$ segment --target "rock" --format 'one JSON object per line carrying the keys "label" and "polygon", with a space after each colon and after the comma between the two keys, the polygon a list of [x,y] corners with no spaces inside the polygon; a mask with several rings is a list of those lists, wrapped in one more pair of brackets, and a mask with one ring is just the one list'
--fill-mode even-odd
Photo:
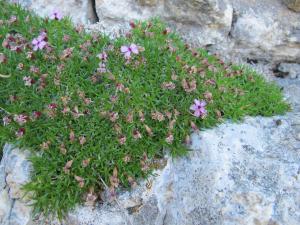
{"label": "rock", "polygon": [[290,76],[289,77],[293,79],[300,78],[300,64],[290,63],[280,63],[278,67],[278,70],[281,72],[286,73]]}
{"label": "rock", "polygon": [[138,0],[138,4],[140,4],[142,6],[154,6],[158,4],[158,0]]}
{"label": "rock", "polygon": [[23,194],[21,190],[22,185],[28,182],[30,178],[31,165],[26,158],[30,155],[29,151],[23,151],[10,145],[6,144],[3,151],[3,155],[0,166],[0,224],[7,225],[29,225],[29,221],[31,220],[31,208],[32,207],[28,206],[29,201],[25,199],[22,199]]}
{"label": "rock", "polygon": [[[186,39],[194,45],[206,48],[213,53],[217,53],[226,59],[240,58],[247,62],[247,59],[253,60],[273,62],[277,64],[288,60],[289,62],[300,63],[300,13],[296,13],[287,8],[281,0],[266,0],[262,1],[256,0],[148,0],[124,0],[120,1],[108,0],[61,0],[57,1],[41,0],[18,0],[22,5],[28,8],[35,10],[39,15],[46,16],[50,14],[53,10],[58,8],[63,14],[71,16],[75,23],[81,22],[86,24],[88,29],[98,30],[103,31],[114,37],[116,33],[122,33],[129,28],[129,21],[137,19],[143,20],[156,16],[167,22],[169,26],[177,30]],[[299,0],[283,0],[289,7],[299,11],[300,5]],[[89,25],[88,22],[96,22],[98,18],[100,23]]]}
{"label": "rock", "polygon": [[100,22],[92,27],[110,34],[128,28],[128,21],[136,19],[143,20],[154,16],[158,16],[180,32],[183,37],[198,46],[206,48],[211,52],[220,54],[226,58],[231,59],[234,57],[241,58],[246,62],[247,58],[278,63],[288,59],[292,62],[300,62],[300,14],[294,13],[282,4],[282,0],[266,0],[262,1],[254,0],[250,1],[246,0],[227,0],[223,1],[217,0],[127,0],[116,2],[112,0],[96,0],[96,9]]}
{"label": "rock", "polygon": [[[18,199],[21,198],[22,194],[21,189],[20,191],[21,186],[27,182],[29,182],[28,181],[30,177],[31,167],[26,158],[30,155],[29,151],[22,151],[18,148],[6,147],[7,151],[4,151],[4,155],[2,160],[5,161],[6,184],[9,188],[9,192],[10,198],[14,199]],[[19,172],[22,171],[22,173]]]}
{"label": "rock", "polygon": [[295,137],[299,142],[300,140],[300,133],[298,133],[294,136],[297,136]]}
{"label": "rock", "polygon": [[1,189],[0,194],[0,224],[6,224],[8,221],[12,204],[13,201],[9,198],[8,192],[4,189]]}
{"label": "rock", "polygon": [[297,12],[300,12],[300,0],[283,0],[284,2],[288,7],[289,8]]}
{"label": "rock", "polygon": [[182,34],[186,34],[187,38],[191,39],[192,35],[195,41],[199,42],[203,45],[207,45],[221,41],[222,38],[227,35],[230,30],[232,19],[232,8],[230,4],[228,4],[228,0],[191,0],[187,1],[181,0],[125,0],[117,2],[113,0],[96,0],[96,9],[99,19],[99,26],[108,33],[113,33],[120,30],[123,30],[128,27],[129,21],[138,19],[139,20],[144,20],[153,17],[158,16],[162,19],[178,29]]}
{"label": "rock", "polygon": [[300,56],[300,14],[297,14],[289,10],[282,4],[281,0],[248,1],[244,0],[231,1],[235,12],[234,20],[230,34],[233,45],[229,48],[224,48],[225,51],[232,51],[231,55],[235,54],[241,57],[246,61],[246,57],[252,59],[256,59],[261,61],[278,62],[285,61],[288,59],[291,61],[299,62]]}
{"label": "rock", "polygon": [[17,2],[21,4],[23,6],[29,9],[33,10],[39,15],[44,17],[46,16],[50,16],[53,11],[58,9],[60,13],[61,12],[63,16],[70,16],[72,20],[75,24],[80,23],[86,24],[95,22],[96,18],[96,16],[93,11],[92,5],[92,1],[88,0],[58,0],[54,1],[48,0],[18,0]]}
{"label": "rock", "polygon": [[19,200],[14,202],[12,209],[10,213],[10,218],[9,220],[10,224],[19,225],[29,225],[31,221],[31,208],[25,203]]}

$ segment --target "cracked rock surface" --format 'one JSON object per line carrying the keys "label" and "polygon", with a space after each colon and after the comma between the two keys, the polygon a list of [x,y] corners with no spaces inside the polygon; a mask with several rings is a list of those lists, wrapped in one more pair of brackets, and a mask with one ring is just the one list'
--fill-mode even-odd
{"label": "cracked rock surface", "polygon": [[93,9],[93,0],[37,0],[10,0],[10,1],[19,3],[23,6],[36,12],[40,16],[46,17],[47,16],[49,17],[53,11],[58,10],[61,14],[65,16],[69,16],[75,24],[80,23],[89,24],[87,23],[92,23],[96,21],[96,16]]}
{"label": "cracked rock surface", "polygon": [[29,155],[29,151],[23,151],[8,144],[6,144],[3,151],[3,155],[0,166],[0,224],[5,225],[27,225],[30,218],[31,209],[26,205],[29,203],[28,200],[22,199],[23,195],[21,189],[22,185],[29,181],[30,176],[31,166],[27,159]]}
{"label": "cracked rock surface", "polygon": [[[99,18],[99,23],[92,25],[93,29],[97,29],[110,33],[115,33],[127,27],[130,20],[139,19],[146,19],[154,16],[158,16],[172,27],[177,29],[186,39],[198,46],[204,47],[211,51],[219,53],[226,52],[227,58],[242,57],[246,62],[247,58],[272,61],[277,62],[284,61],[300,63],[300,14],[288,8],[284,2],[289,2],[285,0],[187,0],[124,0],[120,1],[108,0],[96,0],[96,4],[95,8]],[[300,2],[293,0],[289,5],[296,5],[299,7]]]}

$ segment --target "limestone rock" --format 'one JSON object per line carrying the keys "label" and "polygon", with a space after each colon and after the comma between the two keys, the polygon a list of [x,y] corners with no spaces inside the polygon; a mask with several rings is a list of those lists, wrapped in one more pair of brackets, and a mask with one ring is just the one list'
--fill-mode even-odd
{"label": "limestone rock", "polygon": [[183,37],[198,46],[204,47],[212,52],[216,52],[228,58],[236,57],[246,59],[257,59],[262,61],[279,62],[288,60],[291,62],[300,62],[300,14],[295,13],[287,8],[282,2],[282,0],[266,0],[262,1],[254,0],[226,0],[224,1],[216,0],[129,0],[117,1],[109,0],[96,0],[96,9],[100,22],[92,27],[110,34],[128,28],[128,21],[136,19],[144,20],[151,17],[158,16],[172,27],[178,30]]}
{"label": "limestone rock", "polygon": [[293,79],[300,78],[300,64],[290,63],[280,63],[278,67],[278,70],[281,72],[286,73],[289,77]]}
{"label": "limestone rock", "polygon": [[1,189],[0,194],[0,224],[6,224],[8,221],[10,214],[10,212],[12,204],[13,201],[9,198],[8,192],[4,189]]}
{"label": "limestone rock", "polygon": [[286,5],[291,9],[297,12],[300,12],[300,1],[298,0],[283,0]]}
{"label": "limestone rock", "polygon": [[99,19],[99,26],[102,26],[107,33],[113,33],[128,27],[129,21],[137,19],[142,20],[157,16],[167,22],[172,26],[178,29],[182,34],[186,34],[187,37],[192,36],[195,41],[200,42],[204,45],[207,45],[221,41],[222,37],[227,35],[230,30],[232,19],[232,8],[230,4],[228,4],[228,0],[190,0],[186,1],[182,0],[127,0],[120,1],[108,0],[96,0],[96,8]]}
{"label": "limestone rock", "polygon": [[224,50],[228,52],[228,50],[232,52],[231,55],[237,54],[245,59],[248,58],[252,58],[264,61],[266,60],[275,62],[279,62],[288,60],[291,62],[299,62],[300,58],[300,14],[296,14],[285,7],[280,0],[249,1],[243,0],[236,0],[231,2],[235,11],[234,20],[230,34],[232,46]]}
{"label": "limestone rock", "polygon": [[3,151],[3,155],[0,166],[0,224],[7,225],[28,225],[31,218],[31,207],[28,206],[28,200],[22,198],[23,194],[21,190],[22,185],[29,181],[30,177],[31,165],[27,159],[29,152],[15,148],[11,145],[6,144]]}
{"label": "limestone rock", "polygon": [[34,10],[37,14],[44,17],[46,16],[50,16],[53,11],[58,9],[60,13],[61,12],[63,16],[70,16],[72,20],[75,24],[80,23],[86,24],[87,23],[91,22],[91,23],[95,22],[95,17],[92,6],[92,2],[89,0],[54,0],[56,1],[48,0],[19,0],[15,1],[19,3],[23,6],[29,9],[30,9]]}

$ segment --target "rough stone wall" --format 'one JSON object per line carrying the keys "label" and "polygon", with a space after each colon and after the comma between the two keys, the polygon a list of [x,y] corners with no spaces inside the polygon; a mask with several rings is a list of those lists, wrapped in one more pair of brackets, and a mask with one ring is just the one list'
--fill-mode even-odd
{"label": "rough stone wall", "polygon": [[36,12],[38,15],[43,16],[49,16],[54,10],[58,10],[65,16],[70,16],[73,22],[76,23],[82,23],[86,24],[90,23],[94,23],[96,20],[95,14],[93,10],[92,0],[11,0],[11,1],[20,3],[23,6]]}
{"label": "rough stone wall", "polygon": [[291,9],[297,12],[300,12],[300,0],[284,0],[284,3]]}
{"label": "rough stone wall", "polygon": [[28,200],[22,198],[23,194],[21,187],[29,180],[30,176],[31,166],[29,162],[28,164],[27,158],[29,155],[29,151],[22,151],[18,148],[14,148],[10,145],[6,144],[3,150],[3,156],[0,165],[0,225],[27,225],[30,220],[31,209],[28,205]]}
{"label": "rough stone wall", "polygon": [[135,19],[147,19],[151,17],[158,16],[179,32],[186,39],[197,46],[203,47],[214,53],[216,52],[228,58],[238,58],[263,61],[271,61],[275,63],[286,62],[293,62],[300,63],[300,13],[295,12],[300,10],[300,0],[294,0],[178,0],[63,0],[58,0],[54,1],[46,0],[17,0],[24,6],[34,10],[41,16],[49,15],[53,9],[57,9],[61,10],[63,14],[71,16],[75,23],[81,22],[87,24],[100,20],[97,24],[91,25],[92,29],[97,29],[111,34],[115,34],[128,29],[128,22]]}
{"label": "rough stone wall", "polygon": [[[105,31],[114,33],[120,29],[124,29],[130,20],[137,19],[144,19],[155,16],[159,16],[171,26],[175,27],[185,38],[199,46],[204,47],[214,52],[222,53],[225,55],[232,57],[236,56],[244,58],[251,58],[276,62],[285,61],[295,62],[300,62],[300,14],[292,11],[287,8],[281,0],[186,0],[124,0],[120,1],[108,0],[96,0],[96,10],[99,18],[99,22],[98,26]],[[294,10],[299,3],[295,3]]]}

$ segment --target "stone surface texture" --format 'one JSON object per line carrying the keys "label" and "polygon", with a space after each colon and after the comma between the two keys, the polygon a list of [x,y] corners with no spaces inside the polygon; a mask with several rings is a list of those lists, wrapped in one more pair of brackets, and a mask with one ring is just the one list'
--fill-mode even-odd
{"label": "stone surface texture", "polygon": [[227,0],[191,0],[187,1],[183,0],[159,0],[155,1],[135,0],[125,0],[121,1],[107,0],[96,0],[96,8],[99,19],[99,24],[103,26],[104,30],[108,32],[115,32],[128,26],[129,21],[137,19],[146,19],[157,16],[166,21],[171,25],[176,27],[180,32],[192,37],[196,41],[205,45],[222,41],[223,37],[227,35],[230,30],[232,21],[232,15],[233,11],[232,7]]}
{"label": "stone surface texture", "polygon": [[77,24],[78,23],[85,23],[83,24],[91,23],[95,22],[95,16],[93,11],[92,4],[90,0],[11,0],[11,1],[20,3],[23,6],[34,11],[39,15],[44,17],[46,16],[50,16],[51,14],[54,10],[58,10],[63,16],[67,16],[71,17],[72,21]]}
{"label": "stone surface texture", "polygon": [[291,9],[297,12],[300,12],[300,0],[284,0],[285,4]]}
{"label": "stone surface texture", "polygon": [[[143,181],[132,191],[119,193],[117,202],[100,204],[94,209],[86,206],[78,206],[62,223],[54,219],[31,218],[31,209],[28,205],[28,200],[22,198],[21,186],[29,180],[31,166],[27,159],[29,152],[6,144],[0,166],[0,225],[43,225],[47,224],[58,225],[127,225],[300,225],[300,64],[300,14],[289,9],[284,3],[293,4],[294,10],[299,1],[275,0],[154,0],[96,0],[96,9],[99,19],[99,23],[87,26],[87,30],[104,31],[114,36],[127,30],[129,21],[133,19],[144,19],[158,15],[172,27],[177,29],[187,39],[198,46],[203,46],[212,52],[217,51],[223,58],[242,63],[246,63],[264,75],[268,80],[277,82],[283,89],[286,100],[291,103],[292,110],[285,115],[268,118],[259,117],[246,119],[239,123],[227,122],[215,128],[192,134],[191,152],[185,157],[173,159],[166,156],[167,163],[165,168],[156,172],[155,176]],[[74,14],[74,22],[86,22],[91,14],[85,6],[90,1],[72,0],[62,1],[20,0],[23,5],[47,15],[56,7]]]}
{"label": "stone surface texture", "polygon": [[[99,19],[99,23],[93,26],[108,33],[114,33],[127,28],[129,20],[140,19],[146,19],[154,16],[158,16],[172,27],[177,29],[186,39],[198,46],[204,47],[215,52],[227,52],[228,59],[233,57],[252,58],[278,62],[284,60],[300,62],[300,14],[291,10],[280,0],[187,0],[125,0],[121,1],[107,0],[96,0],[96,9]],[[299,0],[289,2],[298,2],[294,5],[299,5]]]}
{"label": "stone surface texture", "polygon": [[18,149],[13,147],[12,145],[6,144],[3,150],[3,155],[0,166],[0,225],[27,225],[30,220],[31,209],[28,205],[29,201],[23,198],[23,194],[21,190],[22,185],[29,181],[30,176],[31,166],[27,159],[29,155],[28,151]]}

